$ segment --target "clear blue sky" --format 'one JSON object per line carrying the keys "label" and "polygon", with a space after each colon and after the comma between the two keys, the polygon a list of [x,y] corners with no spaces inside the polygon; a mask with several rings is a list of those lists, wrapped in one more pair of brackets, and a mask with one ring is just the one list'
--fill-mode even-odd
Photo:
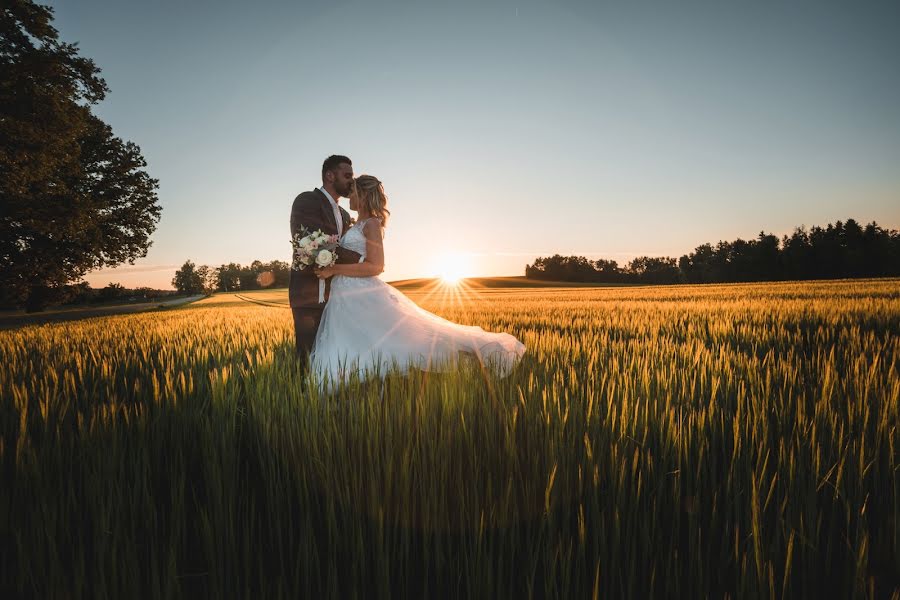
{"label": "clear blue sky", "polygon": [[387,280],[432,274],[441,254],[467,252],[472,275],[518,274],[537,256],[560,252],[626,261],[637,255],[682,255],[703,242],[755,236],[761,229],[783,235],[799,224],[821,224],[849,217],[900,229],[900,2],[806,1],[774,2],[268,2],[82,0],[54,3],[60,35],[98,63],[112,91],[97,111],[121,137],[139,143],[159,184],[163,215],[148,256],[133,267],[89,275],[93,286],[115,281],[164,287],[185,258],[209,264],[290,258],[288,216],[294,195],[319,185],[321,161],[331,152],[350,155],[357,173],[371,173],[384,180],[394,216],[386,235]]}

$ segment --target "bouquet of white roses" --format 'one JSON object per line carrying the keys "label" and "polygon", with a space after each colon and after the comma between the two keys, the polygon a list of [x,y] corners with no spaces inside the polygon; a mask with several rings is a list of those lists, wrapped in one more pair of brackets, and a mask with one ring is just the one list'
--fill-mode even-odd
{"label": "bouquet of white roses", "polygon": [[337,260],[336,249],[338,245],[338,236],[325,234],[320,229],[312,232],[303,227],[300,232],[294,235],[291,241],[294,251],[292,270],[301,270],[313,265],[324,268],[334,265]]}
{"label": "bouquet of white roses", "polygon": [[[301,231],[294,235],[291,241],[294,250],[292,268],[294,270],[303,270],[311,266],[315,266],[323,268],[336,264],[338,258],[336,250],[338,245],[338,236],[325,234],[320,230],[310,231],[304,227]],[[319,279],[319,303],[324,303],[325,280]]]}

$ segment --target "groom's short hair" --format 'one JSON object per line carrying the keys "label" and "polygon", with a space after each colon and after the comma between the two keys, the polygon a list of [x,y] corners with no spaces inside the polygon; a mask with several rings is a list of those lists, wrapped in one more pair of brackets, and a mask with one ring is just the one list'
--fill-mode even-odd
{"label": "groom's short hair", "polygon": [[326,172],[334,170],[341,164],[345,163],[352,166],[352,162],[348,157],[341,155],[332,155],[325,159],[322,168],[322,175],[323,181]]}

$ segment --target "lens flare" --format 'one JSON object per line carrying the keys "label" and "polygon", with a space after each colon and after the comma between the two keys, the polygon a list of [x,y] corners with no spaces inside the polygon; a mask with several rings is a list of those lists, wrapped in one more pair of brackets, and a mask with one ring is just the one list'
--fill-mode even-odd
{"label": "lens flare", "polygon": [[262,287],[269,287],[274,283],[275,279],[274,273],[270,271],[265,271],[258,274],[257,279],[258,284]]}

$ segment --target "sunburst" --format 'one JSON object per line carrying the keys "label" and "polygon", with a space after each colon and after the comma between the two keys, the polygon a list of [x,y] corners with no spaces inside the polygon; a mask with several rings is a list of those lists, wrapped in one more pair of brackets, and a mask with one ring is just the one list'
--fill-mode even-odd
{"label": "sunburst", "polygon": [[461,280],[470,275],[472,270],[471,260],[469,256],[458,252],[448,252],[437,257],[433,271],[435,276],[437,276],[443,285],[448,286],[456,286],[460,284]]}

